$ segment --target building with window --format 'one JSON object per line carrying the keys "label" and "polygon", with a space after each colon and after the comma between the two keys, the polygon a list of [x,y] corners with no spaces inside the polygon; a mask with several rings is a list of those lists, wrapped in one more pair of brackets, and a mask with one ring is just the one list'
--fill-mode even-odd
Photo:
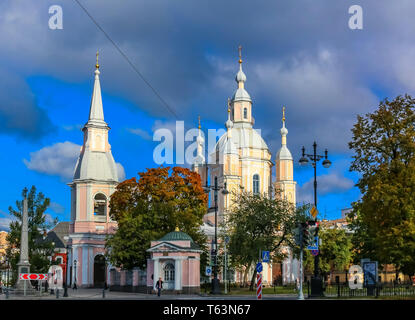
{"label": "building with window", "polygon": [[[293,159],[287,147],[287,137],[288,131],[285,127],[285,108],[283,119],[283,126],[280,131],[282,138],[282,145],[275,158],[276,174],[276,180],[272,182],[272,170],[274,165],[270,151],[259,130],[254,128],[253,101],[245,88],[246,76],[242,68],[242,61],[240,52],[239,63],[239,70],[236,75],[235,79],[237,86],[232,98],[228,100],[228,119],[225,124],[226,132],[219,139],[208,160],[209,176],[206,178],[206,162],[202,153],[204,140],[199,131],[197,154],[196,160],[193,166],[193,170],[199,173],[203,183],[208,180],[212,186],[216,180],[219,186],[226,186],[229,193],[225,195],[218,192],[218,226],[222,223],[233,202],[234,193],[246,191],[256,194],[265,194],[270,197],[278,197],[286,199],[295,204],[296,184],[293,175]],[[283,263],[286,282],[294,282],[298,274],[299,263],[291,258]],[[204,219],[205,223],[204,228],[211,235],[211,230],[215,223],[215,215],[213,199],[213,194],[210,194],[210,208]],[[264,264],[263,275],[263,283],[272,283],[273,279],[272,264]],[[239,277],[236,273],[234,281],[240,281]]]}
{"label": "building with window", "polygon": [[148,292],[152,291],[156,292],[156,282],[160,277],[163,282],[163,288],[166,292],[187,293],[200,293],[200,255],[202,251],[197,244],[195,244],[190,236],[176,228],[176,230],[167,234],[157,241],[152,241],[151,246],[147,251],[151,256],[147,263],[147,284]]}
{"label": "building with window", "polygon": [[106,235],[115,232],[116,222],[111,220],[109,214],[109,199],[118,182],[117,168],[111,152],[111,147],[108,141],[108,135],[110,128],[104,120],[104,116],[99,75],[99,65],[97,60],[94,85],[88,121],[83,128],[84,138],[80,153],[74,172],[73,180],[69,185],[71,189],[71,219],[69,227],[69,271],[66,279],[72,286],[76,281],[77,287],[103,287],[108,281],[109,276],[104,256]]}

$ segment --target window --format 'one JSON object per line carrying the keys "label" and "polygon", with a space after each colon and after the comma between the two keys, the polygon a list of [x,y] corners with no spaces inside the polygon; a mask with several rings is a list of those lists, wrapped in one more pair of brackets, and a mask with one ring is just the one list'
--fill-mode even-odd
{"label": "window", "polygon": [[63,262],[63,261],[62,257],[56,257],[56,261],[58,264],[62,264]]}
{"label": "window", "polygon": [[253,193],[255,194],[259,194],[259,175],[257,174],[256,173],[253,177]]}
{"label": "window", "polygon": [[244,108],[244,119],[245,119],[249,118],[247,116],[247,108]]}
{"label": "window", "polygon": [[97,216],[105,216],[106,214],[107,200],[105,195],[101,193],[98,193],[94,198],[94,215]]}
{"label": "window", "polygon": [[167,263],[164,267],[164,281],[168,282],[170,281],[174,281],[175,277],[174,276],[175,271],[174,269],[174,265],[170,263]]}

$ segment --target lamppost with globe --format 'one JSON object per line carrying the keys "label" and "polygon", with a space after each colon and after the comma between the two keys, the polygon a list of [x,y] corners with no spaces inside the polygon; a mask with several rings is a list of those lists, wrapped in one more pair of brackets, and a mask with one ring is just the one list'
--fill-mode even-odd
{"label": "lamppost with globe", "polygon": [[74,260],[74,282],[73,289],[77,289],[77,283],[76,285],[77,277],[77,269],[76,271],[77,265],[77,260]]}
{"label": "lamppost with globe", "polygon": [[[331,162],[328,158],[328,151],[326,148],[324,156],[317,154],[317,145],[314,140],[313,147],[313,154],[306,154],[304,146],[302,148],[302,156],[299,161],[300,165],[304,166],[308,164],[309,158],[311,161],[311,163],[314,169],[314,206],[317,211],[317,176],[316,172],[317,168],[317,162],[324,158],[324,160],[322,163],[323,167],[328,168],[331,166]],[[311,296],[322,296],[322,283],[319,272],[319,254],[317,254],[314,259],[314,277],[311,281]],[[316,237],[318,234],[318,227],[316,230]],[[314,221],[317,222],[317,214]]]}
{"label": "lamppost with globe", "polygon": [[222,187],[218,185],[217,177],[214,178],[214,186],[208,185],[208,164],[206,164],[206,183],[203,188],[205,193],[209,194],[211,190],[214,191],[214,198],[215,220],[215,238],[214,242],[215,244],[215,248],[213,252],[214,258],[214,264],[213,269],[214,277],[212,281],[212,294],[219,294],[221,293],[219,285],[219,281],[217,275],[217,255],[218,251],[217,234],[217,211],[218,207],[217,205],[218,195],[218,191],[222,190],[222,195],[226,195],[229,193],[226,186],[226,181]]}

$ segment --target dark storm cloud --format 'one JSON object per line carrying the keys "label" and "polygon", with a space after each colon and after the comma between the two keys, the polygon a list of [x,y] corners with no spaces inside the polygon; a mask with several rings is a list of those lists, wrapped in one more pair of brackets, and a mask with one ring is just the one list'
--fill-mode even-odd
{"label": "dark storm cloud", "polygon": [[[414,23],[415,2],[411,1],[339,1],[262,1],[258,2],[235,0],[202,2],[186,0],[180,1],[163,0],[153,1],[106,1],[90,0],[81,2],[181,118],[194,123],[197,115],[222,123],[226,120],[226,99],[233,94],[236,85],[233,79],[237,70],[237,46],[242,43],[243,49],[244,70],[248,78],[246,87],[254,101],[254,116],[274,153],[280,142],[279,132],[282,104],[287,106],[288,139],[294,155],[304,143],[311,145],[313,140],[335,152],[345,152],[356,114],[370,111],[377,105],[379,98],[374,93],[381,89],[390,95],[414,91],[415,85],[413,61],[415,61]],[[10,44],[0,51],[1,64],[7,61],[22,77],[42,73],[68,81],[83,82],[92,77],[96,48],[100,50],[101,80],[103,91],[129,99],[155,117],[173,118],[149,89],[74,1],[59,1],[7,1],[0,4],[2,15],[0,41]],[[364,9],[364,30],[353,31],[348,28],[348,7],[359,3]],[[61,5],[63,9],[63,30],[48,30],[48,7],[53,4]]]}
{"label": "dark storm cloud", "polygon": [[38,107],[35,99],[28,86],[23,79],[15,74],[0,67],[0,133],[9,133],[31,140],[37,140],[46,134],[51,132],[55,129],[50,120],[45,110]]}

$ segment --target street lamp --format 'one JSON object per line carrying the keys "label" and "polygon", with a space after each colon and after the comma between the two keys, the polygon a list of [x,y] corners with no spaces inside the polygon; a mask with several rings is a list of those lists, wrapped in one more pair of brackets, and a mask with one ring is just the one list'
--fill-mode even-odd
{"label": "street lamp", "polygon": [[63,297],[68,297],[68,272],[69,262],[68,264],[69,258],[69,246],[68,242],[69,238],[68,236],[64,236],[64,240],[67,242],[66,249],[66,254],[65,271],[65,276],[64,289],[64,293]]}
{"label": "street lamp", "polygon": [[[314,169],[314,206],[317,211],[317,176],[316,172],[317,166],[317,162],[324,158],[322,164],[325,168],[329,168],[331,166],[331,162],[328,158],[328,152],[326,148],[325,152],[325,156],[317,155],[317,145],[315,141],[313,144],[313,154],[306,154],[304,146],[302,148],[302,156],[299,161],[300,165],[304,166],[308,164],[308,160],[309,158]],[[322,283],[319,272],[319,254],[317,254],[314,259],[314,276],[311,280],[311,296],[322,296]],[[318,232],[318,228],[317,227],[316,235],[317,237]],[[315,222],[317,222],[317,215],[315,218]]]}
{"label": "street lamp", "polygon": [[222,195],[226,195],[229,193],[226,186],[226,181],[222,187],[218,185],[217,177],[214,178],[214,186],[208,185],[208,164],[206,164],[206,183],[203,189],[208,195],[211,190],[214,191],[214,198],[215,220],[215,237],[214,244],[215,242],[214,257],[214,264],[213,269],[214,277],[212,281],[212,294],[219,294],[221,293],[219,285],[219,281],[217,277],[217,255],[218,251],[217,234],[217,210],[218,206],[217,205],[218,191],[222,190]]}
{"label": "street lamp", "polygon": [[74,260],[74,284],[73,289],[77,289],[76,281],[77,277],[76,266],[77,268],[77,260]]}

